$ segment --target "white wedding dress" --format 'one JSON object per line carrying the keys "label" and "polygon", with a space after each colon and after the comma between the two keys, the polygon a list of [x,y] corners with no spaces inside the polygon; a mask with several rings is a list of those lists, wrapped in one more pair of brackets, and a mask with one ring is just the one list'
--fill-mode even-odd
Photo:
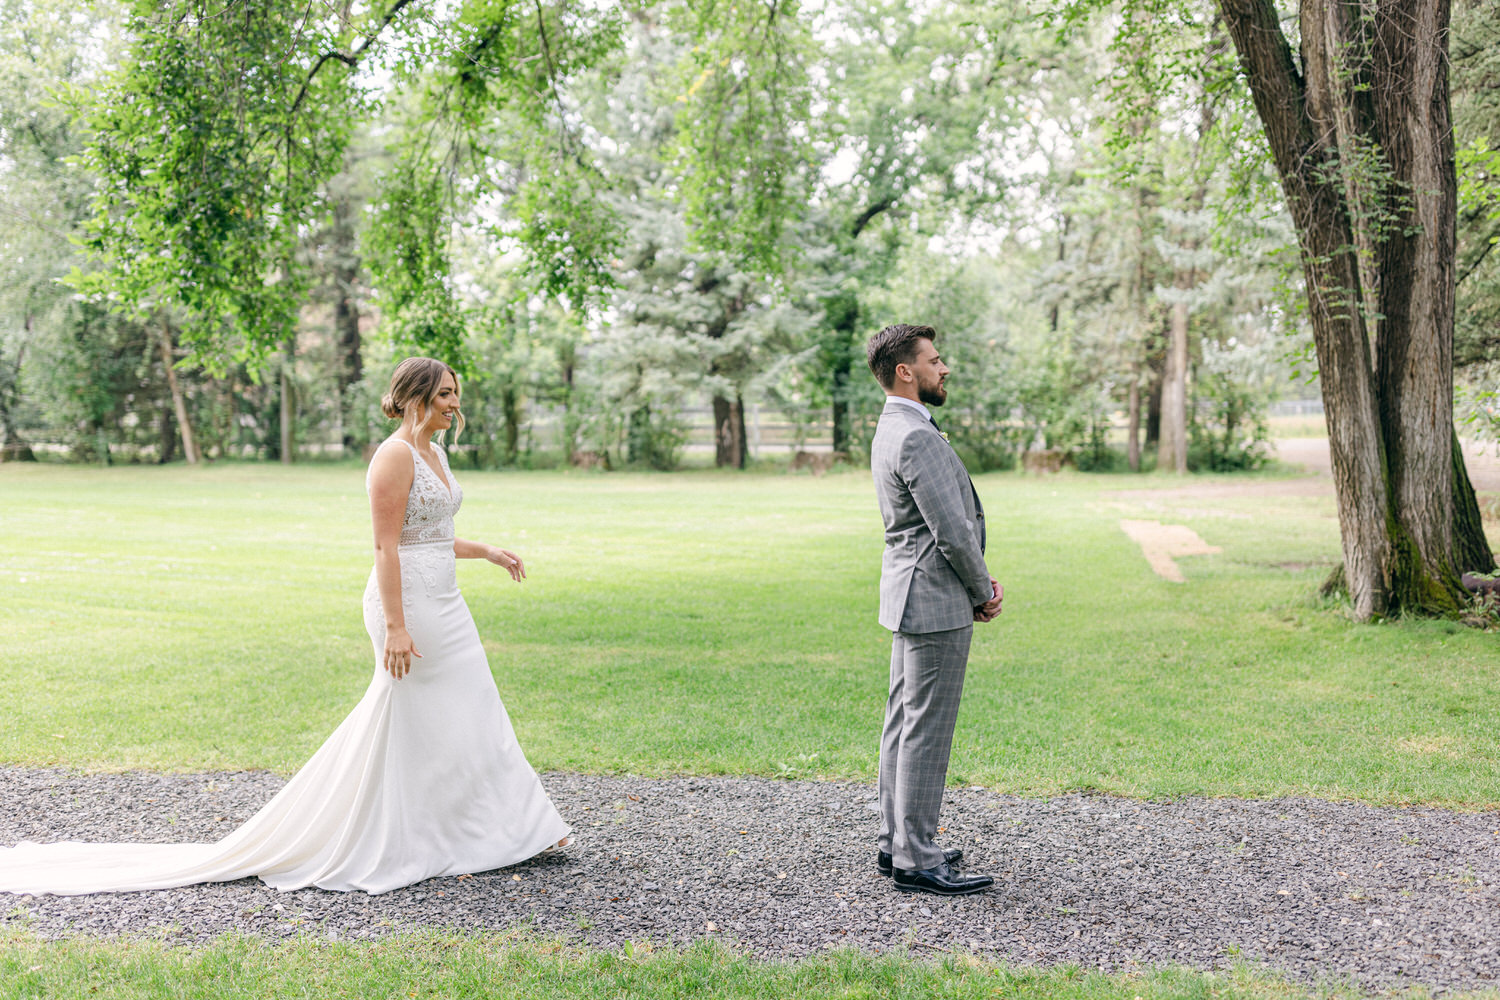
{"label": "white wedding dress", "polygon": [[491,675],[476,627],[456,584],[453,517],[463,498],[442,451],[436,448],[450,487],[412,448],[414,471],[399,547],[403,604],[408,632],[421,655],[404,678],[395,681],[383,668],[384,619],[373,570],[364,594],[364,620],[375,650],[375,671],[363,699],[302,769],[249,821],[215,844],[152,844],[24,843],[0,850],[0,892],[60,895],[156,889],[255,876],[281,891],[308,887],[381,893],[433,877],[490,870],[523,861],[558,843],[569,833],[519,746]]}

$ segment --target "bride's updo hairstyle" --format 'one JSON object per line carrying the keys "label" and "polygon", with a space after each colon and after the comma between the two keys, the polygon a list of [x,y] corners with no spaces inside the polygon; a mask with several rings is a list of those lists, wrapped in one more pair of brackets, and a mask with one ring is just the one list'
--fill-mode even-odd
{"label": "bride's updo hairstyle", "polygon": [[[456,390],[459,385],[459,375],[450,365],[436,359],[421,357],[410,357],[401,362],[393,373],[388,391],[381,399],[381,409],[388,418],[406,421],[422,422],[440,390],[444,374],[453,375]],[[465,424],[461,409],[451,426],[455,443]],[[441,444],[445,432],[439,432],[436,437]]]}

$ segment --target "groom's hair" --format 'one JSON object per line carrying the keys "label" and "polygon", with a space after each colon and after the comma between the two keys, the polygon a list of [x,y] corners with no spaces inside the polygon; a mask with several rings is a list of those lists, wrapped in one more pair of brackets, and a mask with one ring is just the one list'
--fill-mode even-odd
{"label": "groom's hair", "polygon": [[917,342],[924,339],[935,342],[937,336],[933,327],[907,324],[897,324],[886,327],[870,338],[867,347],[867,360],[870,369],[882,387],[888,390],[894,386],[896,378],[896,367],[900,364],[910,364],[915,360],[917,352]]}

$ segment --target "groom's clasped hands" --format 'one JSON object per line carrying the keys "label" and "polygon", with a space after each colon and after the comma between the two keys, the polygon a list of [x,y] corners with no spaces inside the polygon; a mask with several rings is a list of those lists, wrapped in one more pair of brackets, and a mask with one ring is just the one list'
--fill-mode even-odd
{"label": "groom's clasped hands", "polygon": [[986,623],[991,621],[1000,614],[1004,591],[1002,586],[992,575],[990,579],[993,595],[991,600],[974,608],[974,621],[980,623]]}

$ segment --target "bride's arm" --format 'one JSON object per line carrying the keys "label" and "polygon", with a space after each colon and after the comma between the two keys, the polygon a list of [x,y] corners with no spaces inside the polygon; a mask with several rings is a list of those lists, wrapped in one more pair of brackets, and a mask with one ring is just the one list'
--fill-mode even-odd
{"label": "bride's arm", "polygon": [[523,560],[511,551],[486,544],[455,537],[454,550],[455,558],[483,558],[507,570],[513,579],[518,582],[526,577]]}
{"label": "bride's arm", "polygon": [[369,489],[374,538],[374,555],[377,584],[386,628],[383,665],[397,680],[409,672],[412,658],[422,656],[413,645],[405,625],[398,549],[407,500],[414,476],[413,458],[407,448],[381,448],[372,459],[369,481]]}

